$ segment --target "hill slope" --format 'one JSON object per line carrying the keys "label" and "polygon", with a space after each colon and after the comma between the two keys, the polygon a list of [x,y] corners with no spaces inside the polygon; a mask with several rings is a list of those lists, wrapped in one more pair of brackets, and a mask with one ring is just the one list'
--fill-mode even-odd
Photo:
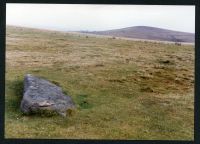
{"label": "hill slope", "polygon": [[89,33],[101,35],[106,35],[120,37],[134,38],[141,39],[156,40],[165,41],[182,42],[189,42],[193,43],[195,39],[195,35],[192,33],[183,32],[175,31],[164,29],[152,27],[142,26],[136,26],[134,27],[130,27],[119,29],[110,30],[106,31],[100,31],[86,32]]}

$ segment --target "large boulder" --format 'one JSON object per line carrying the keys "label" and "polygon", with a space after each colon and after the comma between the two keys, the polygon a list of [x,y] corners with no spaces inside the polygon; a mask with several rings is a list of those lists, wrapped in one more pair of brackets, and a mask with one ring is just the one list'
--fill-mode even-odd
{"label": "large boulder", "polygon": [[62,115],[63,116],[67,116],[69,112],[70,111],[75,108],[75,106],[70,96],[64,95],[61,89],[61,88],[50,82],[44,79],[28,74],[27,74],[24,79],[24,91],[23,98],[21,102],[21,111],[26,114],[41,112],[46,112],[46,111],[54,113],[58,113]]}

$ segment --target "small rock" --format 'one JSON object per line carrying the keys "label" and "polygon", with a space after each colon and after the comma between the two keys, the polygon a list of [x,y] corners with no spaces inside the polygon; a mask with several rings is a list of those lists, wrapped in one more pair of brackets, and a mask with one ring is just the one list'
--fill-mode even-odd
{"label": "small rock", "polygon": [[41,112],[47,111],[54,112],[58,113],[63,116],[68,116],[67,111],[75,108],[75,106],[70,96],[64,95],[61,89],[61,88],[50,82],[44,79],[33,76],[29,74],[27,74],[24,79],[24,91],[23,98],[21,102],[21,111],[26,114]]}
{"label": "small rock", "polygon": [[148,87],[145,87],[141,88],[141,92],[153,92],[155,91],[151,88],[147,86]]}

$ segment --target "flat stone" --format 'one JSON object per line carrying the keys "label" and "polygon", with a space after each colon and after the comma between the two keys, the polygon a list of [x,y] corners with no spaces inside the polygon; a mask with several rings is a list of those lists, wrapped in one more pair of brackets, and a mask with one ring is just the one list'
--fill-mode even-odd
{"label": "flat stone", "polygon": [[30,74],[27,74],[24,79],[24,91],[23,98],[21,102],[21,106],[20,107],[22,112],[26,114],[37,113],[41,111],[46,111],[55,112],[63,116],[67,116],[67,111],[75,108],[75,105],[70,96],[63,94],[62,89],[54,84],[44,79],[34,76]]}

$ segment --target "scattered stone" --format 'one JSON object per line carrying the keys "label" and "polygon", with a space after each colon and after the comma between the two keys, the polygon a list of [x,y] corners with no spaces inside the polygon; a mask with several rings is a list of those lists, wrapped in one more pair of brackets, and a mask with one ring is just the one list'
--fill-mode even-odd
{"label": "scattered stone", "polygon": [[148,87],[145,87],[141,88],[141,92],[154,92],[153,89],[147,86]]}
{"label": "scattered stone", "polygon": [[125,79],[110,79],[107,81],[111,82],[114,82],[123,83],[127,80]]}
{"label": "scattered stone", "polygon": [[162,60],[164,61],[160,61],[160,63],[167,64],[171,62],[168,60]]}
{"label": "scattered stone", "polygon": [[99,67],[103,67],[105,65],[101,64],[97,64],[94,66]]}
{"label": "scattered stone", "polygon": [[174,64],[172,61],[168,60],[159,60],[159,63],[164,64]]}
{"label": "scattered stone", "polygon": [[140,78],[145,79],[149,79],[149,77],[145,76],[140,76]]}
{"label": "scattered stone", "polygon": [[75,108],[75,106],[70,96],[64,95],[61,88],[50,82],[44,79],[28,74],[27,74],[24,79],[24,91],[23,98],[21,102],[21,111],[26,114],[37,113],[43,112],[46,111],[54,113],[57,113],[65,117],[65,116],[69,115],[67,111],[71,110]]}
{"label": "scattered stone", "polygon": [[175,42],[175,45],[180,46],[181,46],[181,42]]}

